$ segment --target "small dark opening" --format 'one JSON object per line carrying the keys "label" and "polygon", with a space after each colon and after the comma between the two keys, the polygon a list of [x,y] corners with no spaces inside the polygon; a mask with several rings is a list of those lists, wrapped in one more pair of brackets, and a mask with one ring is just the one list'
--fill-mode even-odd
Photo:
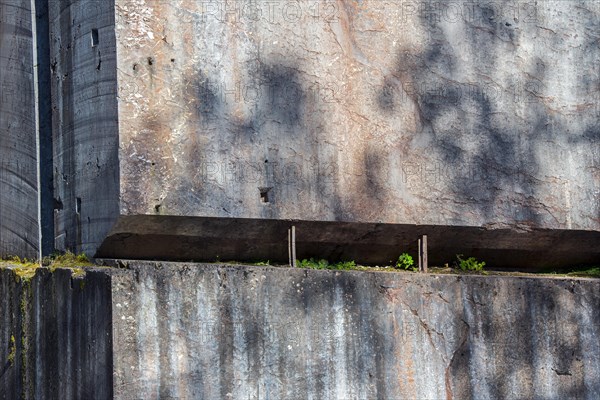
{"label": "small dark opening", "polygon": [[147,62],[148,60],[148,65],[151,66],[153,65],[154,61],[152,57],[148,57]]}
{"label": "small dark opening", "polygon": [[268,187],[269,188],[259,188],[260,194],[261,199],[263,203],[269,203],[270,201],[269,197],[269,193],[272,188]]}
{"label": "small dark opening", "polygon": [[80,215],[81,213],[81,209],[82,203],[81,198],[76,198],[76,207],[75,211],[77,215]]}
{"label": "small dark opening", "polygon": [[154,206],[155,210],[156,213],[160,213],[162,205],[159,204]]}
{"label": "small dark opening", "polygon": [[174,63],[175,61],[175,59],[173,58],[171,58],[171,62]]}
{"label": "small dark opening", "polygon": [[98,29],[92,29],[91,32],[91,46],[94,47],[98,45],[99,43],[99,34]]}
{"label": "small dark opening", "polygon": [[57,210],[63,210],[63,203],[59,196],[59,198],[58,199],[54,198],[54,209]]}

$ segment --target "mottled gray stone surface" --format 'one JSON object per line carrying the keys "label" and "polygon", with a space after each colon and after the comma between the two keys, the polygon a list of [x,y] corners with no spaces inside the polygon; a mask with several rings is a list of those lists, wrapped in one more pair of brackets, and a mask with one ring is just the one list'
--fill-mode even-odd
{"label": "mottled gray stone surface", "polygon": [[[597,1],[490,2],[348,1],[169,2],[145,0],[115,1],[119,91],[119,133],[121,172],[121,213],[127,215],[149,214],[446,225],[526,230],[536,228],[600,230],[600,202],[599,49],[600,5]],[[259,188],[270,188],[268,205],[261,200]]]}
{"label": "mottled gray stone surface", "polygon": [[[397,224],[409,241],[396,241],[397,248],[409,248],[419,232],[412,225],[485,228],[445,234],[475,243],[465,250],[510,266],[568,264],[568,252],[583,247],[580,261],[592,262],[600,253],[595,236],[586,236],[586,247],[568,233],[600,231],[600,130],[599,121],[600,49],[598,45],[600,6],[596,1],[443,2],[343,1],[205,2],[115,1],[115,14],[119,95],[120,211],[122,216],[161,215],[162,238],[145,247],[139,244],[154,237],[154,219],[121,218],[100,255],[119,257],[134,256],[118,249],[147,250],[146,257],[163,242],[174,248],[180,239],[194,243],[195,259],[215,258],[220,251],[205,238],[229,236],[224,227],[192,237],[187,225],[206,226],[205,221],[172,218],[183,216]],[[511,233],[519,233],[555,229],[552,241],[570,249],[561,256],[551,244],[543,254],[530,254],[538,244],[536,234],[511,237]],[[340,247],[321,256],[350,257],[352,251],[340,250],[347,242],[330,234],[329,244]],[[497,258],[496,236],[516,251]],[[318,237],[319,227],[314,224],[304,234]],[[264,236],[264,243],[286,238]],[[431,248],[445,246],[436,240]],[[389,260],[387,253],[375,262]]]}
{"label": "mottled gray stone surface", "polygon": [[39,251],[38,234],[38,212],[36,126],[34,96],[33,43],[31,19],[31,0],[0,0],[0,256],[17,255],[28,257],[36,257]]}
{"label": "mottled gray stone surface", "polygon": [[[375,227],[358,241],[382,233],[398,240],[372,261],[380,263],[410,247],[424,227],[433,227],[430,234],[452,235],[470,246],[456,250],[477,254],[498,266],[532,267],[596,261],[600,254],[600,139],[600,50],[598,43],[600,4],[594,0],[434,2],[392,1],[250,1],[218,2],[141,0],[81,1],[35,1],[49,5],[49,53],[52,118],[54,235],[50,233],[56,248],[106,257],[156,258],[154,249],[189,242],[186,259],[215,260],[220,248],[207,243],[228,236],[232,218],[251,220],[240,232],[251,232],[256,221],[307,221],[305,235],[312,237],[319,235],[319,222],[344,222],[356,232]],[[29,174],[15,173],[3,166],[2,213],[2,241],[32,243],[36,239],[14,227],[30,233],[35,223],[35,183]],[[331,229],[322,257],[349,258],[348,243]],[[263,236],[248,259],[279,246],[285,236]],[[34,138],[27,137],[24,147],[27,172]],[[10,25],[3,25],[3,41],[14,41]],[[221,218],[213,231],[199,231],[212,223],[205,218]],[[540,236],[549,237],[544,253],[538,250]],[[22,131],[11,128],[2,138],[18,137]],[[434,241],[431,250],[443,254],[443,242]],[[176,254],[166,251],[157,256],[176,260]],[[31,83],[26,68],[17,78]],[[13,149],[1,152],[14,164]],[[17,110],[30,120],[27,106]],[[42,215],[47,216],[48,202],[42,202]],[[50,178],[41,177],[42,189]],[[46,172],[50,162],[41,160]]]}
{"label": "mottled gray stone surface", "polygon": [[439,276],[404,273],[341,272],[253,267],[131,262],[130,269],[113,276],[114,388],[117,399],[195,398],[200,399],[508,399],[596,399],[600,394],[600,310],[600,287],[597,280],[578,280],[461,276]]}

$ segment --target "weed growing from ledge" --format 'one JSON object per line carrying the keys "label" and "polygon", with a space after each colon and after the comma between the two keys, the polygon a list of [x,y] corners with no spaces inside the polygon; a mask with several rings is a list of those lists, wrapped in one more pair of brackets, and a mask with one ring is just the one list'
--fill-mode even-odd
{"label": "weed growing from ledge", "polygon": [[79,277],[85,275],[85,272],[82,267],[90,267],[94,266],[85,254],[81,254],[77,255],[69,251],[68,251],[63,254],[55,254],[49,257],[45,257],[42,261],[42,265],[47,266],[52,273],[58,268],[64,268],[73,269],[73,277]]}
{"label": "weed growing from ledge", "polygon": [[567,274],[568,276],[581,277],[585,277],[600,278],[600,267],[594,267],[590,268],[587,268],[575,270],[568,273]]}
{"label": "weed growing from ledge", "polygon": [[407,253],[402,253],[398,259],[396,263],[395,268],[402,269],[409,271],[417,272],[418,268],[414,266],[414,261],[412,256],[411,256]]}
{"label": "weed growing from ledge", "polygon": [[456,255],[458,262],[458,266],[461,271],[474,271],[478,272],[483,271],[484,267],[486,263],[484,261],[480,262],[474,257],[470,257],[464,260],[462,254]]}
{"label": "weed growing from ledge", "polygon": [[354,270],[357,266],[354,261],[346,261],[335,263],[331,263],[324,259],[315,260],[313,257],[309,259],[297,260],[297,266],[301,268],[312,269],[325,270]]}

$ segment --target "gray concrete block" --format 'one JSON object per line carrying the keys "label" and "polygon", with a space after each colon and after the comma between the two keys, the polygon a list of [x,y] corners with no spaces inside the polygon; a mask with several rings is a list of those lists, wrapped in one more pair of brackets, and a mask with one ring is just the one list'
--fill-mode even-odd
{"label": "gray concrete block", "polygon": [[31,2],[27,0],[1,0],[0,5],[0,229],[0,256],[15,255],[34,258],[39,255],[37,170],[36,127],[34,93],[33,44],[31,17]]}
{"label": "gray concrete block", "polygon": [[409,273],[309,270],[285,268],[119,261],[120,269],[89,269],[85,278],[73,278],[68,270],[40,271],[30,284],[18,283],[12,270],[0,270],[0,398],[123,399],[297,399],[301,398],[338,399],[470,398],[483,399],[526,398],[555,399],[597,399],[600,394],[599,300],[600,290],[597,280],[437,275]]}
{"label": "gray concrete block", "polygon": [[115,396],[120,398],[279,399],[317,398],[322,399],[433,399],[570,398],[595,399],[600,392],[597,377],[600,365],[598,305],[600,291],[596,280],[582,280],[426,275],[407,273],[372,273],[186,264],[129,263],[132,273],[113,276],[113,308],[115,363]]}
{"label": "gray concrete block", "polygon": [[70,250],[94,255],[98,247],[118,217],[119,180],[116,61],[116,51],[114,35],[114,3],[110,1],[80,1],[58,2],[50,1],[49,5],[50,33],[51,85],[53,109],[54,195],[57,206],[55,213],[55,244],[58,250]]}
{"label": "gray concrete block", "polygon": [[0,330],[0,398],[10,400],[18,398],[25,399],[113,399],[112,374],[113,369],[111,295],[110,276],[104,273],[91,271],[83,278],[74,278],[69,270],[57,270],[51,274],[48,270],[40,269],[31,281],[19,279],[16,273],[3,267],[0,271],[0,318],[2,322]]}

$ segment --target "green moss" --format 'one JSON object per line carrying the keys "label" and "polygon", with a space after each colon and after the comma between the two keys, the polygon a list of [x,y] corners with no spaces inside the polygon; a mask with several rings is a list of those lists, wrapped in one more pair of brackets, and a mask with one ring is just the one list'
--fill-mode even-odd
{"label": "green moss", "polygon": [[29,338],[28,338],[31,314],[29,309],[30,307],[32,296],[32,287],[30,281],[24,281],[21,296],[20,306],[21,318],[21,375],[23,392],[22,390],[22,398],[30,398],[31,387],[27,372],[28,368],[29,345]]}
{"label": "green moss", "polygon": [[592,267],[590,268],[581,268],[570,271],[572,272],[567,273],[568,276],[583,277],[600,278],[600,267]]}
{"label": "green moss", "polygon": [[16,356],[16,341],[14,335],[11,335],[10,340],[10,345],[8,357],[8,361],[12,367],[13,364],[14,365],[15,358]]}
{"label": "green moss", "polygon": [[90,267],[95,266],[88,258],[85,254],[81,254],[77,255],[69,251],[62,254],[56,254],[50,257],[46,257],[42,260],[42,264],[50,269],[51,272],[58,268],[68,268],[73,270],[75,275],[86,275],[82,267]]}
{"label": "green moss", "polygon": [[32,260],[26,259],[22,259],[17,256],[12,256],[0,260],[0,267],[6,267],[10,266],[15,274],[15,278],[17,282],[22,281],[28,281],[35,276],[36,271],[41,265],[37,262]]}
{"label": "green moss", "polygon": [[15,256],[8,257],[0,260],[0,268],[9,266],[14,273],[17,282],[29,282],[35,275],[37,270],[41,267],[47,267],[52,273],[58,268],[71,269],[73,277],[77,278],[85,276],[85,268],[96,266],[84,254],[76,255],[70,252],[62,254],[56,254],[48,257],[44,257],[41,262],[25,259]]}

